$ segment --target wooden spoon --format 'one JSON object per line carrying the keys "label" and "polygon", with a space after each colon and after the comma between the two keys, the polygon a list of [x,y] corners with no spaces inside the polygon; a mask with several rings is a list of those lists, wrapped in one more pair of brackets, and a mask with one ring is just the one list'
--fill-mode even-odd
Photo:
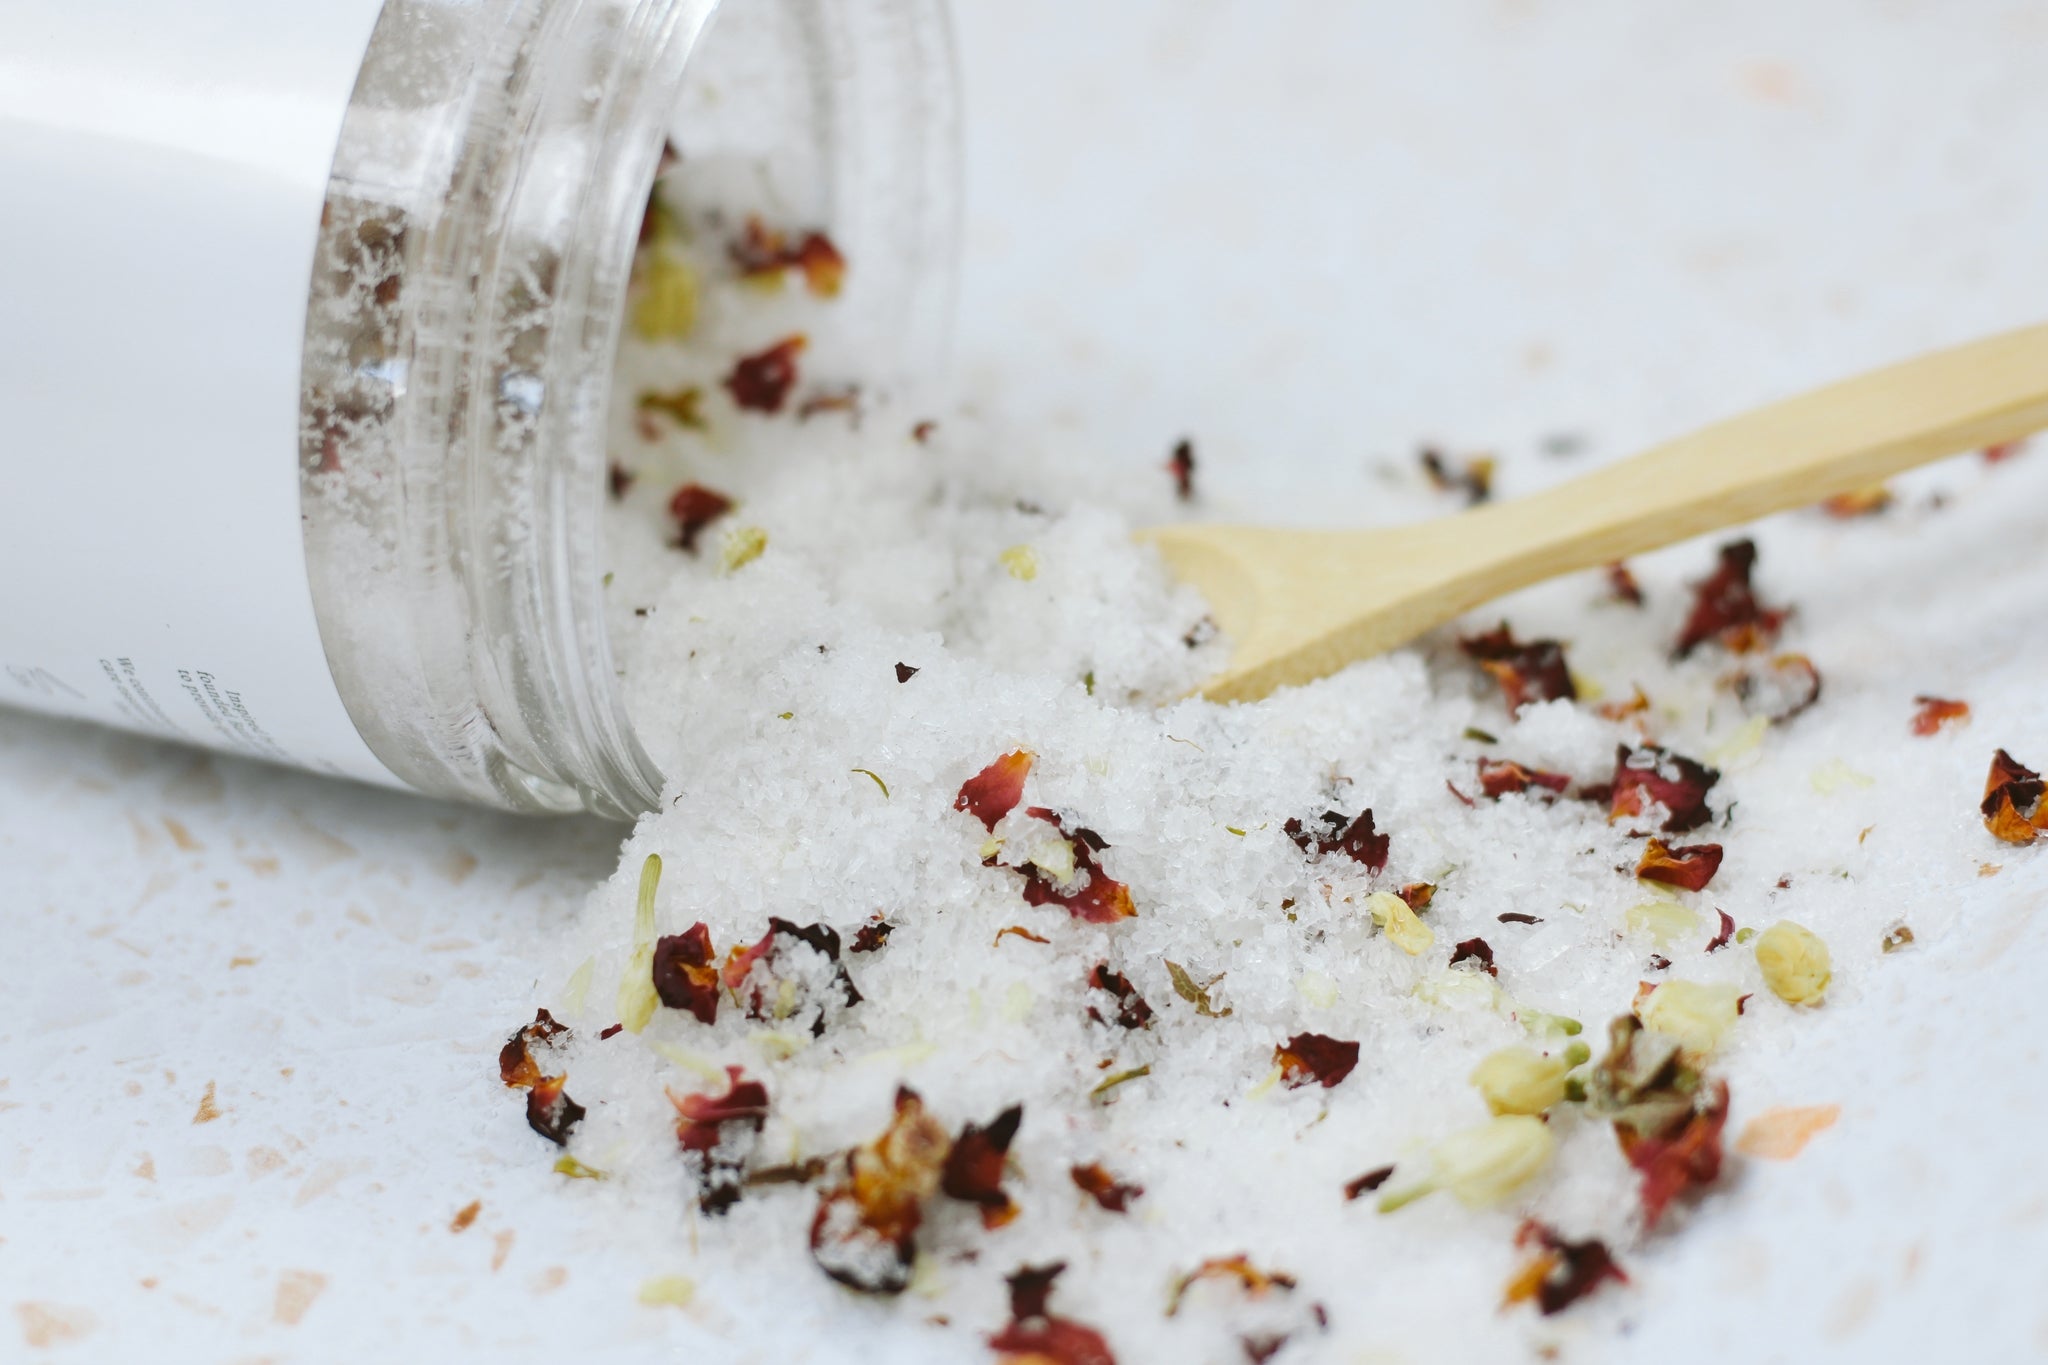
{"label": "wooden spoon", "polygon": [[1356,532],[1190,524],[1142,531],[1176,575],[1202,591],[1235,647],[1230,667],[1200,690],[1214,700],[1255,700],[1282,686],[1304,683],[1405,642],[1492,599],[1551,577],[1604,564],[1716,529],[1869,487],[1902,470],[1958,452],[2011,441],[2048,427],[2048,326],[2038,326],[1911,360],[1750,412],[1537,494],[1412,526]]}

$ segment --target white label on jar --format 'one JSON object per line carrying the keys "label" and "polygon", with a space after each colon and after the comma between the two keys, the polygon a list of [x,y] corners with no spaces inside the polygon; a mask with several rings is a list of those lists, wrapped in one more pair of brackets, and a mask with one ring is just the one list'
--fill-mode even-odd
{"label": "white label on jar", "polygon": [[302,547],[298,463],[299,366],[316,237],[337,137],[382,0],[8,0],[0,9],[0,700],[366,780],[397,784],[360,738],[332,682],[314,615]]}

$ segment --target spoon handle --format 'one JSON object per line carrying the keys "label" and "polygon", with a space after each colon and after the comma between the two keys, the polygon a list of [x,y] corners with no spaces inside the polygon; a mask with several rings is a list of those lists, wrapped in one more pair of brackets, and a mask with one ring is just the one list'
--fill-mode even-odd
{"label": "spoon handle", "polygon": [[1543,492],[1468,513],[1469,529],[1485,536],[1489,597],[1569,571],[1593,567],[1694,536],[1871,486],[1905,469],[1956,453],[2019,439],[2048,426],[2048,324],[1996,336],[1893,365],[1746,413]]}

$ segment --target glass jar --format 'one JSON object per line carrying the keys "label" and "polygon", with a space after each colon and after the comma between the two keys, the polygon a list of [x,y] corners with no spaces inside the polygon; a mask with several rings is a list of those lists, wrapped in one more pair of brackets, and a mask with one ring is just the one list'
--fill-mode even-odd
{"label": "glass jar", "polygon": [[[24,704],[512,810],[631,816],[655,804],[662,782],[627,718],[604,625],[602,520],[611,375],[641,222],[662,160],[747,171],[755,196],[785,220],[826,228],[855,263],[839,307],[890,352],[863,356],[863,378],[888,383],[934,365],[950,318],[958,178],[953,63],[944,0],[326,0],[269,11],[275,0],[202,0],[172,8],[119,0],[32,0],[28,15],[0,19],[0,87],[98,67],[96,85],[159,109],[117,107],[91,148],[64,152],[86,110],[54,115],[25,94],[0,95],[0,165],[62,206],[111,190],[138,213],[124,229],[192,243],[147,270],[140,249],[108,240],[115,262],[67,306],[55,285],[29,314],[45,335],[0,342],[0,396],[24,395],[28,430],[60,447],[27,496],[0,506],[0,575],[57,562],[52,600],[0,624],[0,660]],[[317,72],[353,19],[370,26],[350,94],[333,113],[323,196],[302,226],[280,213],[282,144],[318,140]],[[236,201],[207,206],[151,155],[122,158],[151,141],[181,142],[202,190],[234,138],[246,152],[235,192],[271,216],[232,259],[196,225],[238,219]],[[177,477],[139,457],[126,408],[96,422],[89,395],[116,395],[123,365],[158,374]],[[274,343],[280,314],[301,324],[295,372],[300,525],[280,533],[273,490],[292,438],[276,402],[280,348],[249,341],[259,314]],[[74,253],[82,210],[0,242],[0,287]],[[312,289],[275,304],[245,278],[303,249]],[[166,496],[192,508],[172,565],[158,526]],[[153,291],[165,266],[212,282]],[[109,362],[105,334],[130,324],[150,343],[122,335]],[[123,11],[144,34],[109,37]],[[291,670],[316,636],[319,662]],[[168,316],[200,296],[213,311]],[[98,389],[80,367],[112,366]],[[58,382],[29,392],[37,368]]]}

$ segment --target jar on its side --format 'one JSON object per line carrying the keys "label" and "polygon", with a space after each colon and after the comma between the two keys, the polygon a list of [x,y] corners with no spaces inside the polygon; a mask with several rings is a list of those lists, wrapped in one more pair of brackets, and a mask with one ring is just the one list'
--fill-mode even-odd
{"label": "jar on its side", "polygon": [[634,815],[658,802],[662,779],[632,732],[605,628],[601,532],[611,378],[637,239],[658,164],[666,153],[746,185],[750,200],[782,220],[826,227],[856,265],[836,310],[847,326],[895,351],[863,354],[863,379],[888,383],[934,366],[950,319],[958,172],[952,51],[943,0],[385,0],[343,127],[320,232],[302,361],[300,450],[306,562],[325,655],[348,713],[378,759],[413,789],[523,811]]}

